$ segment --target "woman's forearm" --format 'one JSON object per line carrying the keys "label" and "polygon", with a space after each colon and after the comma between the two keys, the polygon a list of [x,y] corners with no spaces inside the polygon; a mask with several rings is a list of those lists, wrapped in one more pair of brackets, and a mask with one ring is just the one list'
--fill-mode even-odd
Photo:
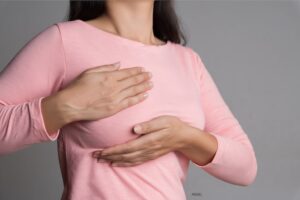
{"label": "woman's forearm", "polygon": [[242,134],[238,137],[221,136],[220,134],[212,132],[206,132],[193,127],[191,131],[186,131],[182,136],[182,147],[177,149],[184,154],[198,166],[217,178],[230,183],[243,186],[247,186],[254,182],[257,172],[257,164],[255,154],[247,135]]}
{"label": "woman's forearm", "polygon": [[189,159],[196,163],[200,165],[205,165],[212,161],[215,154],[218,146],[216,138],[212,135],[201,130],[196,128],[192,128],[191,130],[185,133],[184,134],[183,144],[182,148],[179,149],[179,151],[186,155]]}

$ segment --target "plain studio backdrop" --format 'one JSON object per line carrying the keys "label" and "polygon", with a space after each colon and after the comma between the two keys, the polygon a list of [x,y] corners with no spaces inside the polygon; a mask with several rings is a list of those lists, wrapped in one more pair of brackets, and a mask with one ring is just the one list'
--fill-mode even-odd
{"label": "plain studio backdrop", "polygon": [[[299,122],[300,116],[299,107],[300,97],[299,93],[300,77],[300,3],[295,1],[175,1],[177,11],[189,40],[188,45],[198,52],[217,84],[225,100],[253,143],[258,163],[258,172],[256,180],[252,185],[245,187],[229,184],[217,179],[191,164],[185,186],[186,195],[188,200],[251,200],[255,199],[280,200],[300,200],[300,141]],[[34,145],[21,151],[0,157],[0,200],[26,199],[35,200],[49,200],[60,199],[63,188],[56,148],[56,141]],[[0,69],[4,68],[9,61],[26,42],[45,27],[55,22],[65,21],[68,7],[68,1],[1,1],[0,5],[1,39]]]}

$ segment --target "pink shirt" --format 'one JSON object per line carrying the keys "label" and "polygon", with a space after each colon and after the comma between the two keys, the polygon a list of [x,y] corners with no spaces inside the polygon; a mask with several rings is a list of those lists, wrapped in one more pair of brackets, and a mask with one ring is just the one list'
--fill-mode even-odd
{"label": "pink shirt", "polygon": [[[251,143],[245,132],[224,101],[217,87],[198,54],[190,48],[171,42],[161,46],[148,45],[101,30],[81,20],[75,20],[55,23],[49,26],[38,34],[24,46],[8,64],[0,74],[0,104],[0,134],[0,154],[7,154],[27,147],[33,144],[42,142],[57,141],[60,165],[64,184],[63,200],[103,199],[108,200],[124,199],[137,200],[182,200],[186,199],[183,186],[190,160],[180,152],[174,151],[158,158],[136,166],[128,167],[114,167],[106,163],[97,163],[96,159],[91,157],[91,153],[95,150],[126,142],[139,136],[131,132],[133,125],[140,123],[161,115],[173,115],[195,127],[211,133],[218,139],[218,149],[215,156],[211,162],[204,166],[195,165],[215,177],[226,182],[239,185],[249,185],[255,180],[257,169],[256,157]],[[141,66],[152,72],[154,87],[148,91],[149,95],[144,101],[107,118],[93,121],[77,121],[64,126],[51,137],[45,128],[41,110],[41,99],[62,89],[83,71],[91,67],[117,62],[121,60],[121,68]]]}

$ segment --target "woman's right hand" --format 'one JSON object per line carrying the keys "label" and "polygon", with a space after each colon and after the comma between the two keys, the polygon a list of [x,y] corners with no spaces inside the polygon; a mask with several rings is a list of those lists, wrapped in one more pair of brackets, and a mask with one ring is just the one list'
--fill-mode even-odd
{"label": "woman's right hand", "polygon": [[96,120],[108,117],[120,111],[136,104],[142,101],[146,98],[147,90],[152,89],[152,82],[150,81],[151,73],[143,71],[143,67],[136,67],[121,69],[116,65],[112,64],[110,65],[104,65],[91,68],[84,71],[65,88],[59,92],[59,97],[61,108],[60,110],[67,112],[66,116],[70,116],[69,123],[74,121],[85,120]]}

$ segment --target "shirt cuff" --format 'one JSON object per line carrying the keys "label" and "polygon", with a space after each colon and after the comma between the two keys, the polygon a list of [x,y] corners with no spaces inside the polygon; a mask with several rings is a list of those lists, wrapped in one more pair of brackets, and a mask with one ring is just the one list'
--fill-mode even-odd
{"label": "shirt cuff", "polygon": [[223,155],[226,150],[227,143],[225,138],[221,136],[220,135],[213,132],[208,132],[211,134],[217,139],[217,146],[218,144],[217,150],[211,162],[210,162],[205,165],[201,165],[194,162],[193,163],[197,166],[203,169],[206,169],[211,168],[215,166],[219,165],[223,163]]}
{"label": "shirt cuff", "polygon": [[61,129],[59,129],[56,131],[52,133],[48,133],[46,129],[44,119],[42,113],[42,106],[41,108],[42,99],[46,97],[41,97],[34,100],[34,104],[36,112],[36,118],[34,118],[34,122],[36,130],[38,130],[42,139],[42,141],[53,141],[57,140],[58,137],[60,133]]}

